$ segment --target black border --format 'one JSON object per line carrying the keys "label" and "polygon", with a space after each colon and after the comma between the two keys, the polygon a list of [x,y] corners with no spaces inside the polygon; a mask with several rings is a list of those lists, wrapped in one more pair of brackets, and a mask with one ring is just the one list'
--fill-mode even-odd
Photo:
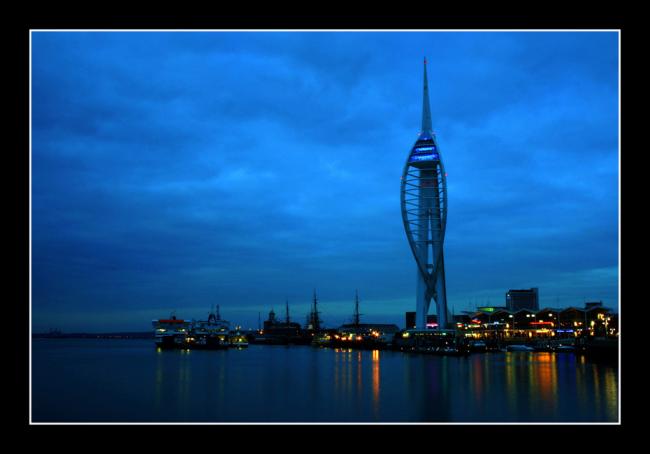
{"label": "black border", "polygon": [[[12,314],[12,325],[15,343],[9,342],[16,367],[12,374],[15,405],[11,414],[11,422],[30,432],[47,431],[49,437],[55,431],[69,435],[72,429],[102,430],[106,428],[149,433],[149,426],[29,426],[29,193],[29,42],[31,29],[321,29],[621,29],[621,59],[627,55],[628,43],[635,41],[637,37],[622,13],[603,8],[591,18],[583,9],[572,15],[549,5],[536,5],[527,13],[505,8],[499,10],[492,5],[482,6],[484,11],[468,8],[472,13],[460,14],[439,6],[426,7],[432,11],[423,15],[418,6],[411,6],[414,14],[375,13],[342,15],[326,10],[319,14],[301,15],[292,11],[283,13],[275,9],[268,14],[257,9],[251,14],[224,12],[221,6],[213,6],[216,11],[207,11],[198,7],[192,12],[166,12],[149,8],[139,11],[132,7],[128,13],[89,11],[88,7],[70,13],[54,3],[13,20],[10,45],[14,80],[9,91],[12,103],[9,128],[17,142],[16,149],[8,152],[11,170],[6,193],[14,204],[11,216],[11,246],[14,252],[9,267],[8,282],[17,287],[17,294],[7,302]],[[625,425],[527,425],[523,426],[495,425],[470,426],[460,424],[452,426],[392,426],[370,425],[326,426],[297,425],[287,426],[202,426],[216,436],[226,436],[244,440],[244,447],[254,440],[244,435],[261,430],[275,439],[281,434],[322,435],[311,440],[313,444],[335,447],[354,439],[371,444],[368,429],[382,442],[395,441],[395,449],[426,447],[431,449],[442,448],[441,431],[450,442],[450,449],[459,441],[460,449],[490,444],[489,440],[495,440],[494,448],[503,449],[509,444],[505,440],[516,431],[520,449],[550,437],[560,437],[563,448],[592,446],[604,449],[610,441],[618,441]],[[621,112],[630,99],[632,89],[623,88],[631,78],[621,76]],[[322,439],[323,430],[331,431],[335,429],[354,437]],[[189,446],[192,440],[165,441],[165,448]],[[126,441],[122,439],[102,440],[102,444],[118,446]],[[620,328],[624,333],[631,315],[628,311]],[[627,423],[628,405],[622,405],[622,421]],[[620,207],[623,211],[623,196],[628,190],[622,183]],[[168,426],[175,433],[190,426]],[[152,445],[143,439],[142,449],[153,449]],[[155,428],[169,433],[168,427],[154,424]],[[628,130],[621,126],[621,144],[624,144],[623,132]],[[621,153],[621,183],[623,176],[623,153]],[[300,442],[301,449],[309,449],[304,440]],[[263,436],[256,440],[265,443],[268,439]],[[480,437],[472,442],[470,435]],[[630,390],[626,387],[625,396],[629,396]],[[621,122],[628,117],[622,113]],[[519,444],[528,438],[526,445]]]}

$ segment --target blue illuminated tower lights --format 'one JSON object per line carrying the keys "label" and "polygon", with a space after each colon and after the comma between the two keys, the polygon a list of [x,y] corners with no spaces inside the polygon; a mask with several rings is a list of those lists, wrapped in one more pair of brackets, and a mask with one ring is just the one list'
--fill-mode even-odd
{"label": "blue illuminated tower lights", "polygon": [[447,192],[446,175],[435,135],[432,128],[427,75],[427,62],[425,57],[424,67],[422,126],[417,139],[408,156],[402,172],[400,197],[402,216],[407,239],[417,264],[416,283],[416,329],[424,329],[428,326],[426,320],[432,298],[435,302],[439,328],[443,329],[447,327],[448,317],[443,250],[447,213]]}

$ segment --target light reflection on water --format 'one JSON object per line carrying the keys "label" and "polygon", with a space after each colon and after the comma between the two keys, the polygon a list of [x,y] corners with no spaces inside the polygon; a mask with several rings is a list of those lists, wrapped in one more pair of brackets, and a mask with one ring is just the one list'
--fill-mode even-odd
{"label": "light reflection on water", "polygon": [[379,406],[380,384],[380,354],[379,350],[372,350],[372,398],[373,416],[376,420],[379,415]]}
{"label": "light reflection on water", "polygon": [[33,343],[33,421],[222,421],[263,422],[320,421],[489,422],[618,421],[618,377],[616,368],[586,362],[570,353],[537,353],[519,352],[476,354],[464,358],[428,356],[376,350],[327,349],[304,346],[251,346],[245,350],[205,351],[157,351],[148,341],[80,340],[47,340]]}

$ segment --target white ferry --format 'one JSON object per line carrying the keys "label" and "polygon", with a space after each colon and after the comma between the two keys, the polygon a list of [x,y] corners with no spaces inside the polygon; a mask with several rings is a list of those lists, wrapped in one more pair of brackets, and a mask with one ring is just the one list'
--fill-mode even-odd
{"label": "white ferry", "polygon": [[175,315],[172,314],[169,319],[162,319],[152,320],[152,324],[154,329],[154,339],[156,347],[165,348],[184,348],[187,343],[188,335],[190,328],[190,322],[182,319],[177,319]]}

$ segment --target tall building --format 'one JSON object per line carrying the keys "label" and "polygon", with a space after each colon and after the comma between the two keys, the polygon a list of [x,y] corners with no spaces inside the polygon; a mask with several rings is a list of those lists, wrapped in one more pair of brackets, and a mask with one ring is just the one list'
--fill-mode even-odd
{"label": "tall building", "polygon": [[516,311],[522,309],[527,309],[535,311],[539,310],[538,288],[532,288],[530,289],[525,289],[519,290],[511,289],[506,294],[506,308],[511,311]]}
{"label": "tall building", "polygon": [[445,328],[448,320],[443,251],[447,212],[447,194],[446,175],[432,125],[429,98],[426,62],[425,58],[424,68],[422,129],[408,156],[403,170],[400,195],[402,216],[407,238],[417,264],[416,285],[416,328],[425,330],[427,323],[427,316],[431,300],[435,301],[440,328]]}
{"label": "tall building", "polygon": [[412,311],[407,311],[405,314],[405,327],[406,329],[410,329],[415,328],[416,324],[415,319],[416,321],[416,316],[415,318],[416,313]]}

